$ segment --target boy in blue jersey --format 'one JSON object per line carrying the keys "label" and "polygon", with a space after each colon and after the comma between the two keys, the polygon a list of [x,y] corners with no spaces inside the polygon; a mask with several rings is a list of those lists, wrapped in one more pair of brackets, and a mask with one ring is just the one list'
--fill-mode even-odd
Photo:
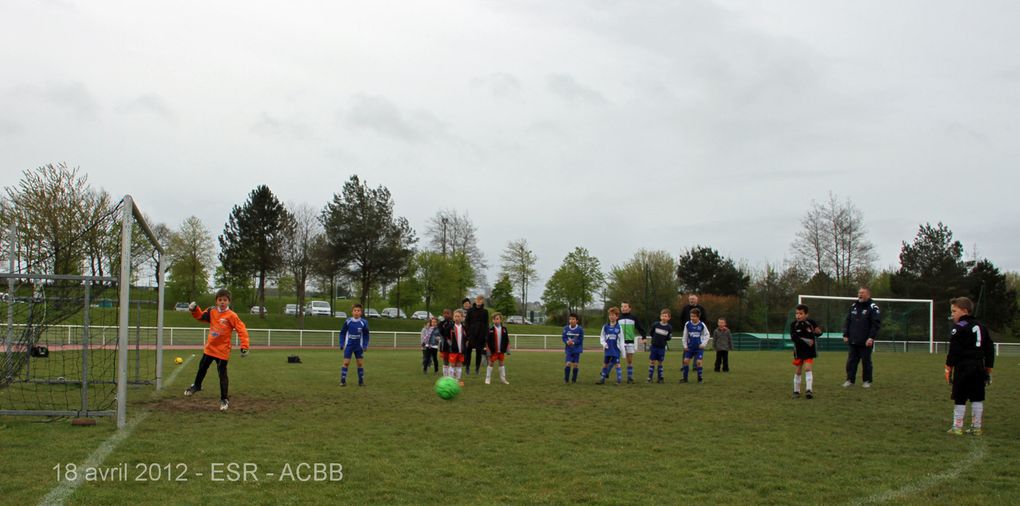
{"label": "boy in blue jersey", "polygon": [[710,334],[707,325],[700,321],[700,310],[696,309],[692,309],[690,313],[691,320],[685,324],[683,333],[684,353],[683,366],[682,370],[683,376],[679,383],[687,383],[690,367],[690,363],[692,359],[696,359],[696,368],[699,384],[703,383],[703,353],[710,338]]}
{"label": "boy in blue jersey", "polygon": [[565,346],[565,357],[564,384],[576,383],[578,375],[578,368],[580,356],[583,351],[583,345],[584,333],[583,329],[579,324],[579,319],[576,313],[569,314],[569,324],[563,328],[562,340]]}
{"label": "boy in blue jersey", "polygon": [[652,325],[650,332],[651,345],[650,350],[650,363],[648,373],[647,382],[651,383],[653,379],[653,373],[657,371],[657,383],[661,384],[664,383],[663,368],[663,363],[667,347],[667,342],[671,340],[672,327],[669,323],[671,317],[671,313],[669,309],[662,309],[660,312],[660,320]]}
{"label": "boy in blue jersey", "polygon": [[364,368],[363,355],[369,345],[369,330],[367,321],[362,318],[363,308],[362,304],[355,304],[352,308],[352,317],[346,320],[341,329],[339,338],[340,346],[344,353],[344,359],[341,374],[341,386],[346,386],[348,370],[352,355],[357,359],[358,386],[364,386]]}
{"label": "boy in blue jersey", "polygon": [[602,368],[600,380],[596,384],[604,384],[610,369],[615,366],[617,381],[617,385],[622,384],[622,372],[620,360],[623,352],[623,337],[620,324],[617,322],[620,314],[619,308],[613,307],[608,310],[609,323],[604,326],[600,335],[600,341],[604,349],[604,367]]}

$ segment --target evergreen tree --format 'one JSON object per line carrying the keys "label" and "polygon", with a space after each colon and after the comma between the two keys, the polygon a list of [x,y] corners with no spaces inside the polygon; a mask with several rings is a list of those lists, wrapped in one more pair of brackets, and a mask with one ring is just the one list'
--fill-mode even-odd
{"label": "evergreen tree", "polygon": [[355,175],[345,183],[341,193],[335,194],[322,213],[321,218],[332,254],[342,273],[354,280],[359,288],[359,299],[367,308],[370,291],[385,281],[395,279],[410,259],[413,252],[412,246],[417,240],[406,218],[394,216],[394,204],[389,190],[384,187],[370,188]]}
{"label": "evergreen tree", "polygon": [[259,306],[265,306],[265,284],[269,275],[278,271],[282,265],[283,257],[283,239],[288,216],[285,208],[267,186],[261,185],[252,190],[247,201],[241,206],[234,206],[223,233],[219,238],[221,251],[219,257],[225,272],[225,286],[232,286],[243,283],[248,278],[255,277],[257,281],[256,288],[256,301]]}
{"label": "evergreen tree", "polygon": [[750,282],[750,276],[741,271],[735,264],[732,259],[725,258],[712,248],[708,247],[697,246],[684,252],[679,258],[676,275],[681,290],[691,293],[698,293],[722,295],[738,295],[748,287]]}

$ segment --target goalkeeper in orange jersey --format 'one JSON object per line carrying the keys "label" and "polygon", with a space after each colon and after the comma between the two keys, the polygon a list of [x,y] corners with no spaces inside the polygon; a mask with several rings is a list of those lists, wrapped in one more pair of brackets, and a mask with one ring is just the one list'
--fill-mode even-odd
{"label": "goalkeeper in orange jersey", "polygon": [[230,291],[222,288],[216,292],[216,306],[203,310],[194,302],[190,302],[189,309],[193,317],[201,321],[209,322],[209,332],[197,373],[194,382],[185,392],[184,396],[190,396],[202,390],[202,383],[210,365],[215,360],[220,384],[220,411],[226,411],[229,406],[227,367],[231,352],[231,335],[236,331],[240,340],[242,359],[247,356],[249,349],[249,337],[246,327],[235,312],[230,309],[231,295]]}

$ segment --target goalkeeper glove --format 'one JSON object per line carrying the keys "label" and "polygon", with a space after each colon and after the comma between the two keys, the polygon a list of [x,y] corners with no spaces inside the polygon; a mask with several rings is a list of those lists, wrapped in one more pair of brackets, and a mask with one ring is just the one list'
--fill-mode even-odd
{"label": "goalkeeper glove", "polygon": [[241,351],[241,357],[243,358],[247,358],[249,351],[249,349],[247,348],[242,348]]}
{"label": "goalkeeper glove", "polygon": [[193,301],[188,305],[188,307],[189,311],[194,312],[197,307],[197,303]]}
{"label": "goalkeeper glove", "polygon": [[952,374],[953,368],[954,367],[946,365],[944,370],[945,374],[945,379],[947,383],[947,384],[952,382]]}

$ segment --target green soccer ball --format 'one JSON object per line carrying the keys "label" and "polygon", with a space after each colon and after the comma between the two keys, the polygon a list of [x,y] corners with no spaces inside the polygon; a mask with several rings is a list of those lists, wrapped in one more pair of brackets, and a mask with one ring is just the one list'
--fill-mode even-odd
{"label": "green soccer ball", "polygon": [[458,383],[454,378],[448,377],[443,377],[436,381],[434,388],[435,391],[440,398],[447,400],[451,400],[459,394],[461,389]]}

